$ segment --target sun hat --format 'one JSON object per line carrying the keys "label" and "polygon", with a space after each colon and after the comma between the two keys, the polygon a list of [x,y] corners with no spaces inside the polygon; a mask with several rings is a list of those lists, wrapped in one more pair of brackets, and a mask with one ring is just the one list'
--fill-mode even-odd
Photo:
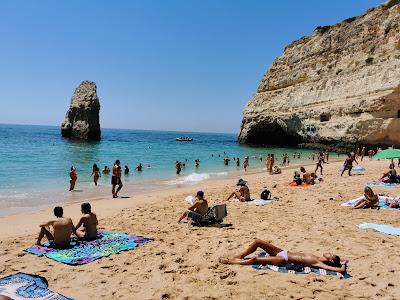
{"label": "sun hat", "polygon": [[243,180],[244,179],[239,179],[237,184],[235,185],[241,185],[242,186],[247,184],[247,181]]}

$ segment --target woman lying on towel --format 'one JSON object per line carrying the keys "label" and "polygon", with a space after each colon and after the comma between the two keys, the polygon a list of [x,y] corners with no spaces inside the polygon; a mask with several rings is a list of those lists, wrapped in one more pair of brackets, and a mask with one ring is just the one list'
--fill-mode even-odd
{"label": "woman lying on towel", "polygon": [[[232,258],[221,258],[219,262],[226,264],[231,264],[248,265],[259,264],[266,265],[266,264],[278,266],[284,266],[288,263],[291,263],[301,265],[305,267],[313,267],[342,273],[346,273],[347,261],[342,261],[339,256],[329,253],[324,253],[322,257],[309,254],[284,250],[262,240],[256,239],[244,252],[239,255]],[[271,256],[261,257],[254,257],[248,258],[247,256],[255,252],[259,248],[260,248],[267,252]]]}
{"label": "woman lying on towel", "polygon": [[373,207],[377,207],[379,203],[379,199],[377,194],[375,194],[371,188],[367,186],[367,187],[364,188],[364,198],[360,200],[354,205],[354,209],[369,208]]}

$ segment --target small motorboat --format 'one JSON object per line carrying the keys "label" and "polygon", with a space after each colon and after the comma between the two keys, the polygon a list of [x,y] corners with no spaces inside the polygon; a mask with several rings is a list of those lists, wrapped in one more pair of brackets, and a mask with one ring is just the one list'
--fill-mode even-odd
{"label": "small motorboat", "polygon": [[193,138],[189,137],[180,137],[176,138],[176,141],[186,142],[190,142],[193,141]]}

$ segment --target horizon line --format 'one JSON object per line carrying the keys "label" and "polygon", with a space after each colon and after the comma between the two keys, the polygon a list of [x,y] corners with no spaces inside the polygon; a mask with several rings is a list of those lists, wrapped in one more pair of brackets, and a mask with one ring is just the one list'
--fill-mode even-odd
{"label": "horizon line", "polygon": [[[189,133],[197,133],[218,134],[233,134],[238,135],[238,133],[236,132],[217,132],[197,131],[191,131],[171,130],[151,129],[130,128],[126,128],[108,127],[101,127],[101,129],[106,129],[127,130],[148,131],[170,132]],[[29,124],[9,123],[0,123],[0,125],[6,125],[27,126],[41,126],[56,127],[60,127],[56,125],[40,124]]]}

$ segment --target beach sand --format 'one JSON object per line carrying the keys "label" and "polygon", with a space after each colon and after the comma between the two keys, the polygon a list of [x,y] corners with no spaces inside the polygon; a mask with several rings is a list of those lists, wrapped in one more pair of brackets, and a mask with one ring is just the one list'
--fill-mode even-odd
{"label": "beach sand", "polygon": [[[81,266],[68,266],[43,257],[27,254],[22,251],[34,243],[41,222],[52,218],[52,207],[39,211],[0,218],[0,273],[1,277],[17,272],[22,272],[44,276],[52,290],[76,299],[268,299],[400,299],[400,255],[400,237],[387,235],[370,230],[357,229],[356,225],[362,223],[378,223],[400,226],[400,211],[386,210],[355,210],[340,206],[342,202],[361,196],[366,183],[379,178],[389,165],[387,161],[370,161],[366,159],[361,165],[368,169],[363,172],[354,172],[354,177],[340,176],[338,170],[342,163],[337,162],[324,165],[324,183],[304,188],[288,186],[293,174],[293,169],[284,169],[282,174],[270,176],[264,173],[244,174],[240,177],[248,181],[253,197],[257,197],[266,185],[280,199],[271,205],[259,206],[232,202],[228,203],[228,216],[224,222],[234,224],[228,228],[194,228],[187,223],[176,224],[178,217],[186,208],[184,198],[200,189],[204,190],[210,205],[221,202],[235,187],[235,179],[221,179],[202,182],[194,186],[157,191],[115,200],[108,196],[92,202],[93,209],[98,215],[101,227],[110,231],[121,231],[155,238],[155,242]],[[345,280],[334,277],[315,275],[293,275],[253,269],[249,266],[223,265],[218,262],[220,257],[235,255],[256,238],[271,241],[281,248],[321,254],[330,251],[350,260],[348,271],[353,277]],[[65,205],[65,216],[71,216],[76,223],[80,215],[79,203]],[[372,188],[377,192],[400,193],[400,188]],[[315,165],[306,168],[311,172]],[[130,196],[122,190],[121,195]]]}

